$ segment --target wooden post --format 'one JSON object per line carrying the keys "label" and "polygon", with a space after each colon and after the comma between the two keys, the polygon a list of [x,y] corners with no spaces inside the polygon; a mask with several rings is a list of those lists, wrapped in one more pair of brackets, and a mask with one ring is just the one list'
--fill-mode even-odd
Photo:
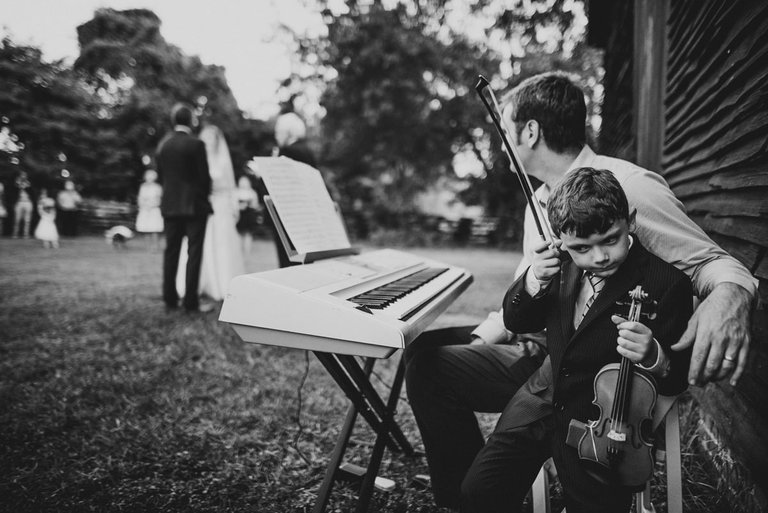
{"label": "wooden post", "polygon": [[634,126],[637,148],[637,164],[646,168],[657,172],[661,172],[661,161],[664,139],[664,106],[666,78],[666,27],[668,8],[668,0],[635,0],[634,17],[634,71]]}

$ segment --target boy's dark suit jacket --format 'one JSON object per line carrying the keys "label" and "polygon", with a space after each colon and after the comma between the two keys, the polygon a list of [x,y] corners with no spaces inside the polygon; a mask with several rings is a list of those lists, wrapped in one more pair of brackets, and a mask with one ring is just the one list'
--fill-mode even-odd
{"label": "boy's dark suit jacket", "polygon": [[203,142],[194,136],[181,131],[174,131],[171,135],[162,141],[158,148],[156,158],[159,181],[163,186],[163,192],[161,204],[161,211],[164,217],[197,217],[206,216],[212,212],[209,196],[211,192],[211,179],[209,173],[205,146]]}
{"label": "boy's dark suit jacket", "polygon": [[555,431],[553,441],[553,454],[557,463],[564,455],[569,462],[566,466],[579,465],[575,449],[565,446],[565,440],[569,419],[597,420],[599,411],[592,403],[594,396],[593,381],[598,371],[606,364],[620,361],[621,357],[616,350],[618,331],[610,317],[617,311],[616,300],[628,298],[627,293],[639,284],[652,300],[658,301],[656,320],[642,322],[649,327],[671,361],[670,373],[666,379],[657,380],[658,393],[665,395],[674,395],[686,389],[691,351],[676,352],[669,349],[682,336],[692,312],[693,290],[689,279],[684,273],[650,253],[635,238],[627,258],[618,271],[607,279],[604,287],[577,329],[573,328],[574,310],[583,272],[570,260],[563,263],[559,279],[554,279],[545,295],[534,299],[525,290],[525,273],[514,283],[504,298],[504,320],[507,328],[516,333],[535,332],[546,328],[548,349],[553,370],[554,390],[553,398]]}

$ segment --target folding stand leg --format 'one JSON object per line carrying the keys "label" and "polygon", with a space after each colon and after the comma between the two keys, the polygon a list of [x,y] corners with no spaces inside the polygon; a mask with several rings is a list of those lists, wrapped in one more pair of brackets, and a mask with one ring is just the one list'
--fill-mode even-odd
{"label": "folding stand leg", "polygon": [[377,435],[367,470],[361,483],[356,512],[361,513],[366,512],[372,495],[375,481],[385,448],[389,447],[391,451],[413,454],[413,448],[394,420],[394,416],[404,376],[404,363],[400,360],[386,405],[370,383],[369,379],[375,360],[371,358],[366,358],[365,367],[361,368],[353,356],[314,352],[318,358],[352,402],[326,471],[313,512],[322,513],[326,508],[335,480],[337,470],[342,460],[358,414],[361,414]]}
{"label": "folding stand leg", "polygon": [[[313,509],[313,513],[322,513],[326,508],[334,482],[336,471],[341,463],[350,437],[357,418],[357,410],[353,403],[349,408],[331,457]],[[374,363],[374,359],[370,358],[366,360],[364,371],[368,377],[372,371]]]}
{"label": "folding stand leg", "polygon": [[[367,375],[365,375],[354,357],[338,355],[338,357],[344,368],[380,419],[379,427],[372,425],[377,434],[392,437],[398,447],[394,450],[402,450],[409,454],[413,452],[409,442],[398,425],[389,422],[386,428],[382,425],[390,415],[394,413],[399,395],[400,388],[404,377],[404,366],[401,359],[398,365],[396,375],[393,381],[390,393],[390,399],[394,396],[394,404],[386,405],[371,384]],[[393,393],[397,390],[397,394]]]}
{"label": "folding stand leg", "polygon": [[[404,366],[401,361],[398,365],[397,371],[391,389],[382,423],[382,433],[379,434],[374,445],[368,467],[360,488],[357,505],[355,513],[366,513],[371,498],[375,481],[381,462],[384,452],[385,446],[383,432],[390,432],[388,431],[397,425],[394,422],[394,415],[398,400],[404,375]],[[405,440],[406,445],[402,448],[409,456],[413,451],[409,443]]]}
{"label": "folding stand leg", "polygon": [[[381,426],[382,411],[372,404],[370,394],[368,389],[361,388],[360,382],[366,382],[372,391],[368,378],[362,371],[354,380],[345,370],[341,363],[346,358],[352,358],[353,362],[344,362],[348,366],[354,365],[359,366],[352,356],[315,352],[317,357],[344,392],[355,407],[357,411],[376,432],[386,437],[387,446],[394,451],[402,450],[396,440],[387,432],[382,433]],[[382,405],[381,399],[376,395]]]}

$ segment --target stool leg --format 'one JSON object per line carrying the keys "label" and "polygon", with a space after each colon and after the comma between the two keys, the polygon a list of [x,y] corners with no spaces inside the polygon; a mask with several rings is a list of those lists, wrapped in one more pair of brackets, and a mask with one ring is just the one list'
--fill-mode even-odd
{"label": "stool leg", "polygon": [[667,489],[668,513],[682,513],[682,480],[679,413],[678,403],[675,402],[666,416],[666,455]]}
{"label": "stool leg", "polygon": [[549,494],[549,478],[547,470],[542,466],[531,488],[533,507],[533,513],[551,513],[551,508]]}
{"label": "stool leg", "polygon": [[635,494],[636,513],[657,513],[651,501],[651,481],[649,480],[646,484],[646,486],[644,490]]}

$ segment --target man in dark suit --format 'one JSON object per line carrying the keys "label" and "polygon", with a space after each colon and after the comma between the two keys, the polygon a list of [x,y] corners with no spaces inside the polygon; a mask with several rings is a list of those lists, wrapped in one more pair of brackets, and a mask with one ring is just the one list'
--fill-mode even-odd
{"label": "man in dark suit", "polygon": [[198,295],[202,251],[208,215],[213,213],[209,198],[212,189],[204,143],[193,135],[193,130],[198,124],[198,120],[191,106],[177,103],[171,111],[171,121],[174,126],[173,133],[165,138],[158,147],[156,158],[159,180],[163,187],[161,210],[164,219],[166,235],[163,269],[163,300],[168,308],[177,308],[179,298],[175,283],[183,237],[188,237],[188,259],[186,271],[186,289],[182,304],[187,311],[211,311],[211,305],[200,305]]}

